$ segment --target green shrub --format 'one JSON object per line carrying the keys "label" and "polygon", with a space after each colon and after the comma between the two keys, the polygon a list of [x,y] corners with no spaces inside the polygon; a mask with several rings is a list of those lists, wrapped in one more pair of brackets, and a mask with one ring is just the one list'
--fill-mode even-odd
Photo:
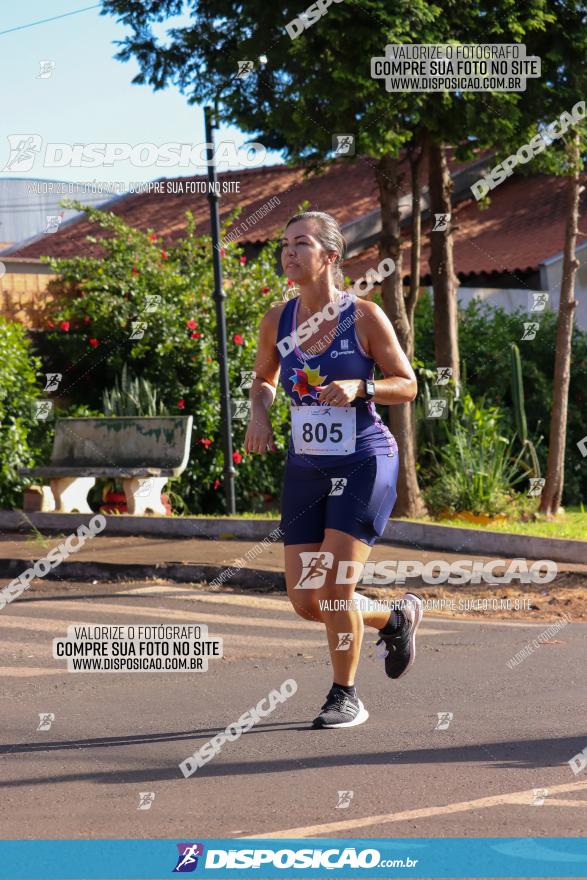
{"label": "green shrub", "polygon": [[46,437],[47,433],[45,421],[36,417],[34,404],[35,400],[48,399],[37,379],[41,364],[40,359],[32,354],[31,347],[25,328],[21,324],[10,322],[0,316],[0,459],[2,464],[0,474],[0,508],[5,509],[20,508],[22,504],[22,488],[33,479],[24,480],[17,473],[18,467],[28,467],[35,464],[35,450],[47,449]]}
{"label": "green shrub", "polygon": [[431,472],[431,483],[424,493],[426,502],[432,513],[468,511],[479,514],[497,514],[505,512],[511,504],[515,484],[520,482],[526,475],[522,471],[522,448],[517,457],[513,456],[514,440],[503,435],[501,414],[498,408],[485,406],[483,401],[475,403],[468,392],[464,392],[454,404],[447,420],[438,420],[445,440],[431,451],[434,462]]}
{"label": "green shrub", "polygon": [[[523,322],[528,320],[528,313],[521,308],[512,314],[476,300],[459,311],[459,341],[461,369],[466,376],[466,387],[475,401],[483,397],[488,405],[499,407],[502,414],[504,431],[512,436],[517,430],[512,393],[511,370],[511,343],[516,343],[520,351],[528,436],[534,439],[542,475],[546,473],[556,338],[557,314],[549,311],[540,314],[540,326],[535,340],[521,341]],[[577,443],[587,435],[587,332],[578,329],[575,323],[572,342],[572,359],[565,461],[564,505],[579,505],[587,496],[587,467],[577,448]],[[416,339],[415,350],[417,359],[428,368],[434,368],[434,338],[432,302],[427,292],[418,303],[415,317]],[[419,433],[419,474],[424,485],[428,482],[430,460],[423,452],[424,438]]]}
{"label": "green shrub", "polygon": [[[51,291],[56,298],[47,316],[48,332],[42,345],[54,370],[60,369],[67,378],[63,388],[68,403],[102,411],[104,389],[111,389],[120,378],[125,363],[131,372],[157,389],[159,403],[171,414],[194,414],[194,427],[188,468],[172,487],[191,513],[221,513],[225,508],[216,322],[211,237],[197,235],[192,214],[187,212],[187,228],[183,238],[165,246],[154,231],[143,232],[127,225],[113,214],[83,206],[90,221],[106,229],[109,238],[100,239],[106,258],[81,257],[48,260],[60,277],[51,282]],[[232,397],[248,397],[248,390],[242,390],[242,372],[253,370],[259,322],[273,301],[280,301],[286,281],[276,274],[275,245],[266,247],[255,261],[249,263],[236,244],[228,244],[222,252],[229,376]],[[264,495],[278,498],[284,463],[289,410],[284,394],[280,391],[271,411],[276,443],[282,452],[262,456],[244,455],[243,444],[247,420],[232,420],[232,436],[236,473],[237,510],[264,509]]]}

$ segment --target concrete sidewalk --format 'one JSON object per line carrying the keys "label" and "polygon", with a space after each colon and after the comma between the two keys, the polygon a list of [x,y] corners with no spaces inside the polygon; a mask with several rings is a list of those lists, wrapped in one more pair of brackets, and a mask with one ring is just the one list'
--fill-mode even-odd
{"label": "concrete sidewalk", "polygon": [[[98,536],[85,542],[83,547],[46,575],[48,579],[85,580],[166,579],[184,583],[209,582],[230,567],[236,569],[223,583],[284,590],[284,548],[280,542],[262,545],[252,540],[175,539],[138,536]],[[0,578],[11,579],[27,568],[29,562],[46,556],[50,549],[59,545],[65,538],[55,535],[45,536],[43,541],[32,536],[4,533],[0,538]],[[381,543],[373,548],[369,561],[402,560],[418,561],[424,564],[436,560],[454,561],[460,558],[487,562],[498,557],[475,555],[464,550],[454,553]],[[579,579],[587,584],[587,565],[558,563],[558,576],[552,585],[566,585]]]}

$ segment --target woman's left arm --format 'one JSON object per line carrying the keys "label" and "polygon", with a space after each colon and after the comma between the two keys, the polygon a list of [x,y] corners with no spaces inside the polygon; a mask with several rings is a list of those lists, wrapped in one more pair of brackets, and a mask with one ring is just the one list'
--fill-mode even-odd
{"label": "woman's left arm", "polygon": [[[374,380],[375,394],[372,399],[375,403],[387,405],[406,403],[414,400],[417,394],[417,380],[408,359],[402,350],[391,322],[383,310],[376,304],[369,301],[357,302],[355,314],[359,313],[361,332],[367,340],[369,354],[379,367],[385,378]],[[319,395],[320,402],[335,405],[346,405],[356,398],[365,396],[364,384],[362,379],[335,381],[321,388]]]}
{"label": "woman's left arm", "polygon": [[[384,377],[375,381],[375,395],[373,400],[377,403],[390,405],[409,402],[415,399],[417,392],[417,380],[410,363],[399,343],[394,327],[383,309],[375,303],[367,301],[357,304],[356,309],[361,311],[361,326],[367,337],[370,355],[379,367]],[[364,396],[362,382],[360,392],[357,396]]]}

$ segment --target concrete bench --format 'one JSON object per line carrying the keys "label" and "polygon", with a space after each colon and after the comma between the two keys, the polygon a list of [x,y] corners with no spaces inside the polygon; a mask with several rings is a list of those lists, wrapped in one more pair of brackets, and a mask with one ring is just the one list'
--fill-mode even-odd
{"label": "concrete bench", "polygon": [[92,513],[87,501],[87,494],[94,485],[96,477],[115,477],[122,480],[129,513],[138,515],[150,510],[155,513],[166,514],[161,499],[161,492],[168,478],[181,475],[188,463],[193,422],[193,416],[168,417],[134,417],[66,418],[56,420],[54,440],[50,466],[18,469],[20,475],[49,477],[58,512]]}

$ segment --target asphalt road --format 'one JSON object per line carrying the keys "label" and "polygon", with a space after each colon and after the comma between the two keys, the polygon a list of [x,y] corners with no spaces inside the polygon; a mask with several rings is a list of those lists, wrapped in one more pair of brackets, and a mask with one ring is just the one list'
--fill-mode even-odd
{"label": "asphalt road", "polygon": [[[124,838],[284,836],[289,837],[332,837],[549,836],[585,834],[587,814],[587,769],[575,775],[567,762],[587,746],[585,664],[586,624],[571,623],[512,669],[506,663],[544,630],[545,623],[483,622],[428,617],[420,629],[417,663],[401,682],[387,680],[374,648],[375,632],[367,632],[357,686],[371,717],[365,725],[345,730],[312,730],[308,725],[322,703],[331,681],[322,627],[295,617],[284,596],[197,592],[177,586],[43,584],[43,590],[27,594],[0,612],[1,656],[0,838]],[[68,624],[208,624],[210,636],[224,639],[224,658],[210,660],[208,672],[73,673],[52,656],[52,639],[64,635]],[[296,693],[187,779],[177,765],[288,678],[298,683]],[[38,730],[40,713],[52,714],[49,730]],[[452,713],[441,730],[438,713]]]}

